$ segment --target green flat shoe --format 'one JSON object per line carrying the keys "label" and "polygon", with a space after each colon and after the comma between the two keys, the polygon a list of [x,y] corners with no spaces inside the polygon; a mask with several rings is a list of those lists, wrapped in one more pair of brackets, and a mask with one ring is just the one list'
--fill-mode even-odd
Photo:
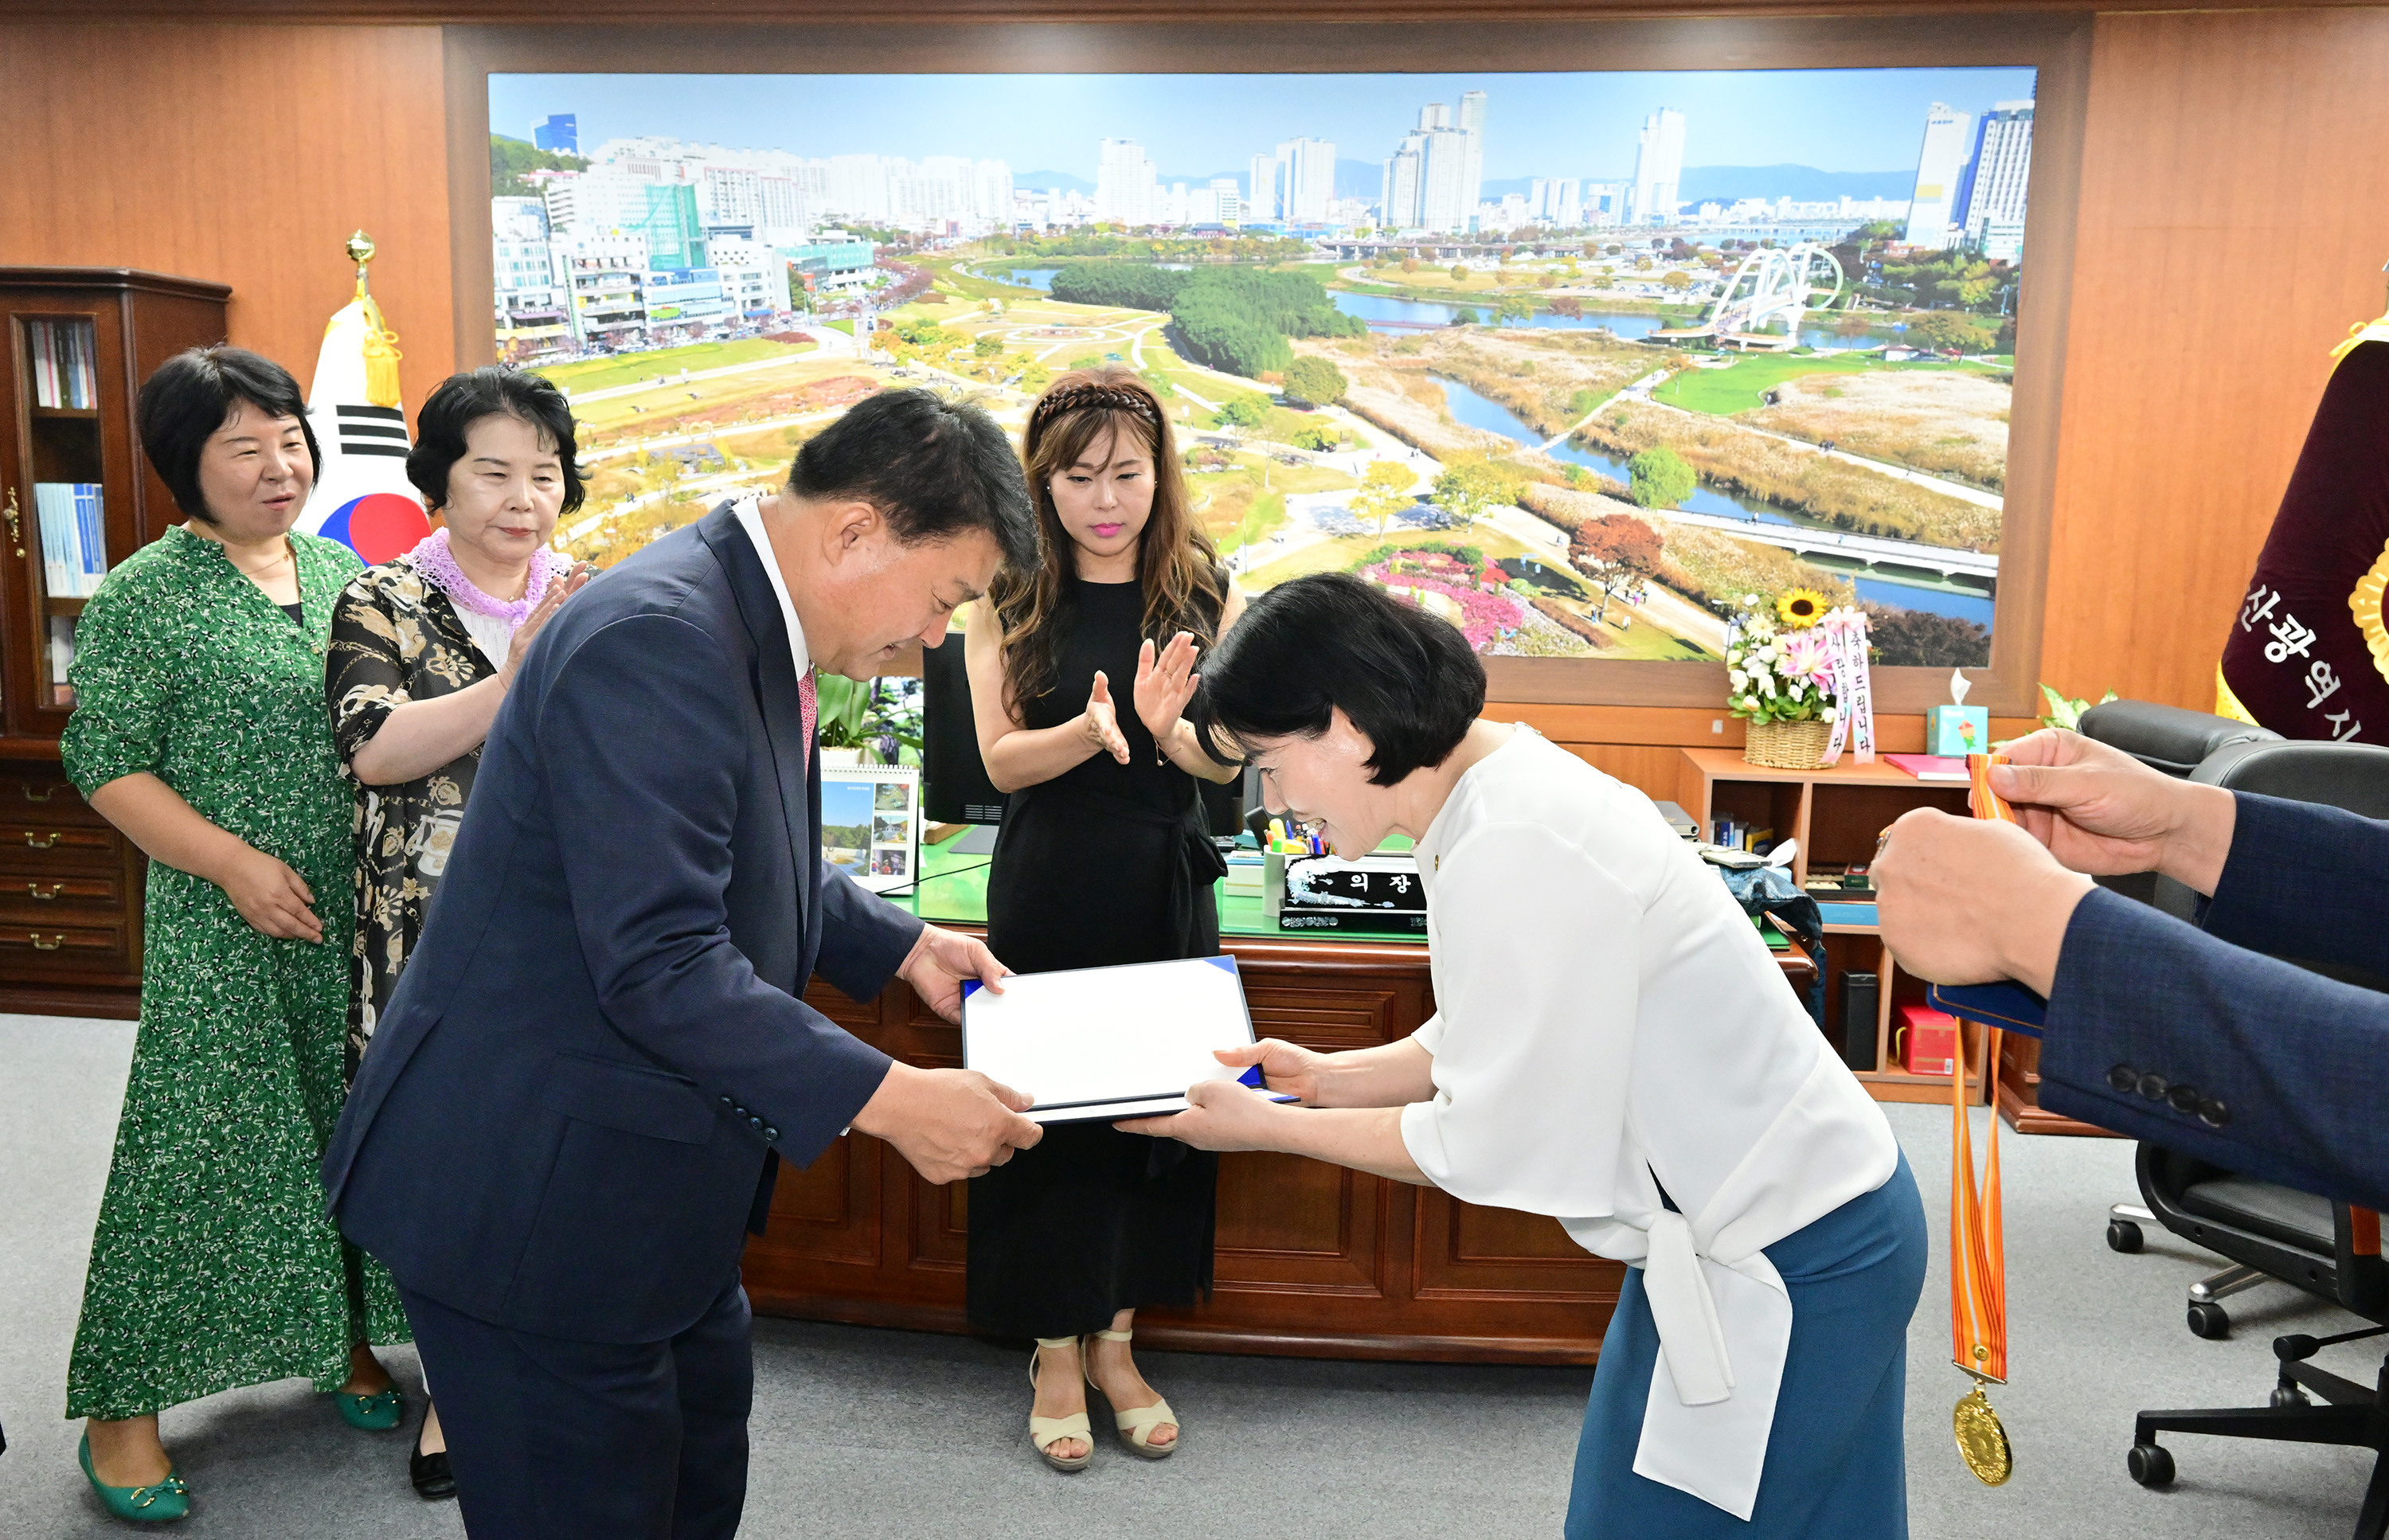
{"label": "green flat shoe", "polygon": [[394,1385],[374,1395],[360,1395],[335,1392],[334,1398],[339,1415],[349,1425],[362,1431],[381,1432],[397,1428],[404,1419],[404,1403],[402,1392]]}
{"label": "green flat shoe", "polygon": [[186,1517],[189,1508],[189,1489],[179,1476],[171,1472],[163,1482],[147,1486],[120,1487],[104,1484],[94,1472],[86,1432],[79,1446],[79,1461],[86,1478],[110,1515],[129,1521],[151,1523],[177,1521]]}

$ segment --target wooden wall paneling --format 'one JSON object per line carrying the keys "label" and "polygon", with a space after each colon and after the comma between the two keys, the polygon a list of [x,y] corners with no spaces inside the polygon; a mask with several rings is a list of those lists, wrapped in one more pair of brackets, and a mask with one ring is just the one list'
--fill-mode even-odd
{"label": "wooden wall paneling", "polygon": [[[990,27],[1030,23],[1143,23],[1193,20],[1366,24],[1674,20],[1698,17],[1759,19],[1820,16],[1957,19],[1994,25],[2002,16],[2167,10],[2180,0],[887,0],[869,14],[891,21]],[[211,0],[205,9],[217,20],[237,24],[317,22],[350,24],[539,24],[556,21],[556,11],[542,0]],[[705,0],[704,18],[709,23],[815,26],[847,19],[851,8],[785,0]],[[689,0],[581,0],[569,16],[575,25],[679,26],[690,20]],[[78,0],[77,11],[88,20],[186,19],[193,7],[183,0]],[[2257,12],[2363,6],[2370,0],[2237,0],[2241,8]],[[0,0],[0,19],[47,19],[58,7],[44,0]]]}
{"label": "wooden wall paneling", "polygon": [[[966,1269],[968,1184],[962,1181],[937,1188],[924,1181],[893,1148],[881,1142],[880,1151],[890,1214],[891,1233],[902,1236],[902,1264],[916,1287],[960,1308]],[[876,1045],[909,1063],[926,1068],[959,1068],[964,1063],[960,1029],[936,1014],[901,980],[880,997],[892,1025]]]}
{"label": "wooden wall paneling", "polygon": [[[883,1146],[867,1136],[852,1134],[836,1140],[807,1167],[783,1161],[777,1174],[766,1236],[749,1241],[746,1267],[750,1292],[762,1301],[867,1292],[883,1261],[886,1230]],[[816,983],[805,992],[806,1002],[865,1041],[880,1039],[887,1001],[854,1002],[825,984]]]}
{"label": "wooden wall paneling", "polygon": [[2043,671],[2068,693],[2095,698],[2101,691],[2211,710],[2216,662],[2329,371],[2328,350],[2354,325],[2382,310],[2381,262],[2389,253],[2389,203],[2355,190],[2389,185],[2389,8],[2102,16],[2093,33]]}
{"label": "wooden wall paneling", "polygon": [[[1387,1185],[1380,1177],[1276,1154],[1233,1154],[1221,1159],[1217,1266],[1220,1293],[1328,1292],[1377,1298],[1386,1292],[1382,1241]],[[1417,1028],[1433,1008],[1415,958],[1409,972],[1326,981],[1275,970],[1251,957],[1239,957],[1256,1036],[1280,1037],[1327,1052],[1370,1047],[1399,1039]]]}
{"label": "wooden wall paneling", "polygon": [[[2050,563],[2041,674],[2073,694],[2120,693],[2195,706],[2210,705],[2213,659],[2320,391],[2328,346],[2381,301],[2378,267],[2389,249],[2389,206],[2347,190],[2382,185],[2389,165],[2389,12],[2373,6],[2243,6],[2226,13],[2110,2],[2091,32]],[[452,367],[473,291],[462,261],[487,232],[453,229],[441,34],[432,25],[310,25],[306,22],[543,20],[554,13],[527,3],[467,7],[409,0],[254,0],[191,23],[187,5],[94,0],[62,21],[56,5],[0,2],[0,130],[11,148],[11,175],[0,181],[0,262],[142,266],[233,284],[232,337],[310,374],[323,323],[349,291],[339,242],[361,225],[381,243],[375,288],[402,337],[405,397],[415,403]],[[720,68],[723,55],[669,7],[608,1],[575,19],[668,21],[682,32],[694,68]],[[243,97],[193,83],[247,78],[275,82],[271,159],[225,149],[263,140]],[[1512,18],[1618,17],[1616,6],[1520,1],[1489,9],[1443,3],[1432,14]],[[1618,708],[1554,741],[1632,743],[1654,741],[1637,708]],[[972,19],[1103,16],[1094,6],[972,6]],[[1818,6],[1785,8],[1965,16],[1976,6]],[[516,33],[530,55],[553,45],[555,31],[528,26]],[[772,18],[820,31],[811,13],[771,6]],[[1139,7],[1143,19],[1182,19],[1193,6]],[[892,19],[937,6],[914,0],[881,13]],[[1714,5],[1667,9],[1744,15],[1751,7]],[[763,17],[716,6],[708,22]]]}
{"label": "wooden wall paneling", "polygon": [[[2179,0],[1295,0],[1269,6],[1255,0],[1164,0],[1140,6],[1122,0],[889,0],[870,12],[884,20],[973,26],[1140,23],[1198,20],[1384,24],[1452,22],[1667,20],[1696,17],[1768,19],[1820,15],[1977,18],[1985,15],[2162,11]],[[536,0],[209,0],[207,15],[223,24],[454,25],[538,25],[555,22],[556,11]],[[704,19],[723,26],[820,25],[849,19],[851,9],[786,0],[705,0]],[[672,26],[689,21],[689,0],[584,0],[571,14],[575,24],[596,26]],[[79,19],[96,23],[187,20],[193,6],[172,0],[77,0]],[[58,7],[37,0],[0,0],[0,21],[50,19]],[[2245,8],[2256,11],[2360,6],[2368,0],[2242,0]]]}
{"label": "wooden wall paneling", "polygon": [[1321,1163],[1275,1153],[1234,1152],[1220,1157],[1216,1265],[1220,1292],[1273,1293],[1302,1292],[1379,1298],[1386,1292],[1380,1264],[1384,1178]]}
{"label": "wooden wall paneling", "polygon": [[1625,1265],[1587,1254],[1551,1216],[1477,1207],[1460,1202],[1438,1190],[1425,1190],[1418,1195],[1412,1297],[1540,1305],[1552,1304],[1614,1306]]}
{"label": "wooden wall paneling", "polygon": [[1680,751],[1669,746],[1571,743],[1561,745],[1597,769],[1658,800],[1671,799]]}
{"label": "wooden wall paneling", "polygon": [[[186,348],[227,339],[229,329],[228,307],[207,300],[146,287],[127,290],[122,302],[125,328],[134,344],[125,353],[120,383],[124,401],[122,452],[140,469],[131,477],[133,545],[146,544],[185,516],[147,458],[135,453],[134,411],[140,385],[169,358]],[[120,452],[112,442],[109,452]]]}
{"label": "wooden wall paneling", "polygon": [[401,340],[402,386],[410,407],[452,369],[454,333],[441,35],[437,27],[121,23],[101,28],[63,19],[53,5],[37,19],[10,19],[0,31],[0,142],[9,146],[9,173],[0,180],[0,264],[135,267],[231,284],[230,337],[311,380],[326,322],[352,290],[341,243],[361,226],[378,242],[373,289]]}

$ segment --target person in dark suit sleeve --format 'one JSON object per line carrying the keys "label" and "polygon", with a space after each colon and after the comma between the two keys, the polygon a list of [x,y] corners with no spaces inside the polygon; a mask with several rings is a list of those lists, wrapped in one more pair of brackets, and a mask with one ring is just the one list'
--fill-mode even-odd
{"label": "person in dark suit sleeve", "polygon": [[[1902,968],[1944,985],[2014,979],[2047,998],[2039,1098],[2046,1108],[2283,1185],[2376,1209],[2389,1204],[2389,997],[2262,954],[2268,952],[2389,974],[2389,825],[2341,810],[2171,779],[2072,732],[2046,731],[2018,741],[1992,785],[2015,807],[2022,824],[1968,820],[1919,808],[1894,823],[1874,865],[1882,935]],[[2202,930],[2092,884],[2090,876],[2157,871],[2207,897]]]}
{"label": "person in dark suit sleeve", "polygon": [[344,1233],[390,1267],[439,1394],[466,1525],[474,1537],[731,1536],[743,1508],[751,1365],[739,1261],[747,1231],[761,1232],[780,1158],[808,1163],[850,1126],[888,1140],[932,1183],[977,1176],[1039,1138],[1024,1097],[973,1073],[895,1064],[802,1003],[813,974],[862,999],[897,974],[951,1019],[965,978],[997,986],[1003,971],[980,942],[921,924],[822,861],[811,666],[858,678],[875,674],[913,638],[938,645],[952,608],[983,593],[1001,559],[1031,559],[1034,526],[1022,474],[1000,428],[982,412],[913,390],[872,396],[802,449],[778,494],[727,503],[607,571],[549,626],[521,667],[488,737],[470,814],[323,1163],[330,1203]]}

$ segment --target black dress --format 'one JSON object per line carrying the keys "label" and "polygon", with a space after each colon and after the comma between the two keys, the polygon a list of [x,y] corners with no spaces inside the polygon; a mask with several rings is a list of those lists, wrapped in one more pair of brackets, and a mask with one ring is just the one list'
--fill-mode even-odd
{"label": "black dress", "polygon": [[[1064,724],[1083,710],[1097,668],[1105,672],[1131,757],[1125,767],[1102,751],[1052,781],[1010,795],[993,856],[987,898],[990,948],[1008,967],[1025,973],[1211,956],[1219,951],[1214,884],[1225,866],[1206,835],[1196,779],[1160,757],[1132,703],[1143,607],[1141,584],[1073,582],[1058,617],[1057,689],[1021,706],[1024,726],[1034,731]],[[1103,1121],[1049,1126],[1041,1141],[970,1184],[967,1309],[974,1328],[995,1335],[1060,1337],[1105,1329],[1122,1308],[1198,1304],[1212,1285],[1217,1156],[1171,1140],[1120,1133]]]}

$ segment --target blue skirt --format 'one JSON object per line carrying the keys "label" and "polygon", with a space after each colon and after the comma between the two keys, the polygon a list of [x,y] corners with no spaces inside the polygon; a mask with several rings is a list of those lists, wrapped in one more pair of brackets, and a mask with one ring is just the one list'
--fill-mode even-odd
{"label": "blue skirt", "polygon": [[1926,1270],[1927,1231],[1913,1176],[1903,1154],[1889,1180],[1764,1250],[1789,1289],[1793,1327],[1757,1499],[1748,1523],[1687,1493],[1636,1474],[1632,1469],[1659,1344],[1639,1267],[1629,1269],[1603,1343],[1578,1447],[1565,1531],[1567,1540],[1622,1540],[1833,1536],[1837,1540],[1903,1540],[1908,1534],[1903,1438],[1906,1336]]}

